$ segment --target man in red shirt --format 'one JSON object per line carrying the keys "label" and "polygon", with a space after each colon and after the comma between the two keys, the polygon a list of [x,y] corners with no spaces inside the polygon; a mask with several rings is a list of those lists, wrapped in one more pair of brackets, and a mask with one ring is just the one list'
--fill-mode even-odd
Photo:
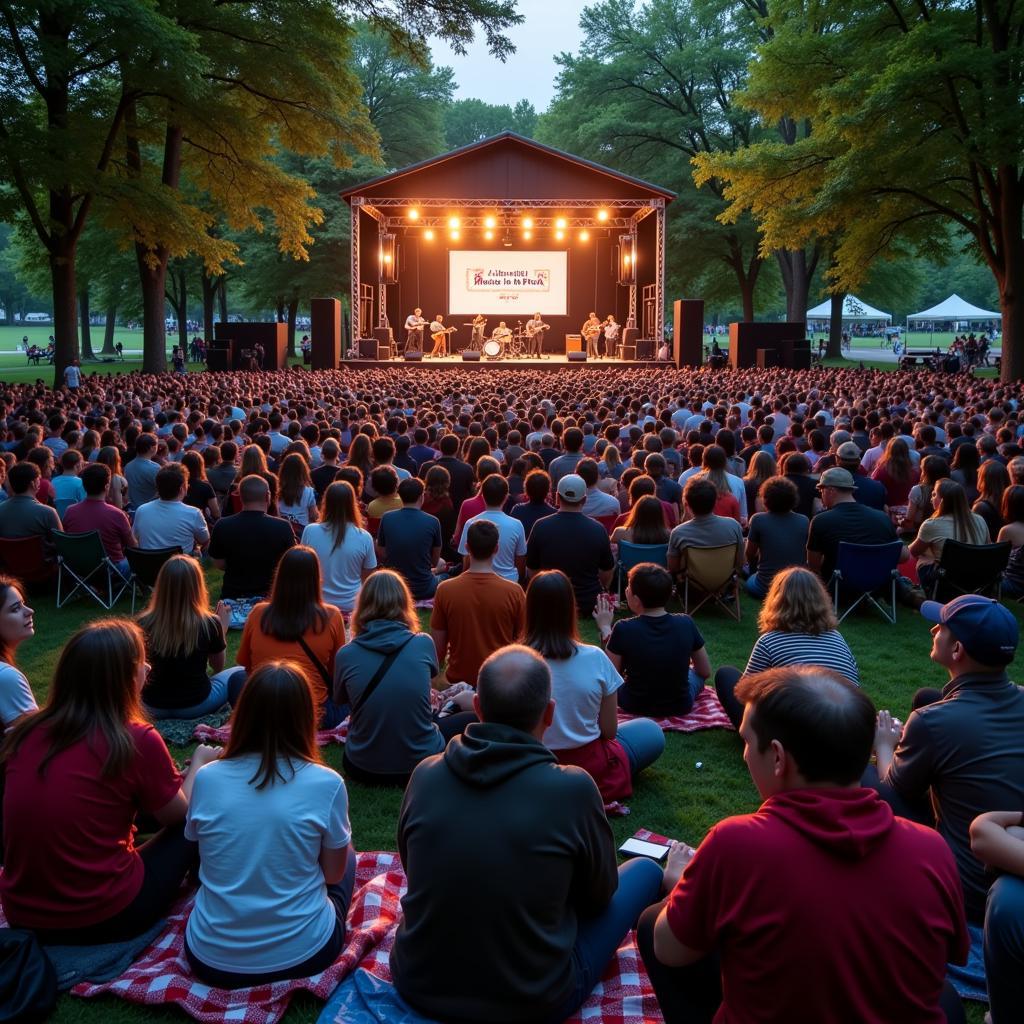
{"label": "man in red shirt", "polygon": [[98,530],[106,555],[126,579],[130,577],[131,572],[124,550],[137,545],[129,520],[123,511],[106,502],[111,476],[110,470],[106,465],[96,462],[88,465],[80,477],[86,493],[86,499],[69,507],[65,513],[64,526],[68,533],[86,533]]}
{"label": "man in red shirt", "polygon": [[746,707],[740,731],[748,770],[764,802],[755,814],[727,818],[712,829],[696,851],[680,843],[673,848],[666,871],[667,900],[646,910],[638,926],[638,942],[667,1024],[680,1021],[744,1022],[813,1021],[817,1024],[868,1022],[931,1024],[963,1019],[957,996],[945,982],[946,963],[965,963],[969,946],[960,882],[952,855],[938,833],[896,816],[875,792],[858,784],[870,756],[876,728],[875,708],[865,693],[837,674],[815,666],[777,668],[742,680],[736,693]]}

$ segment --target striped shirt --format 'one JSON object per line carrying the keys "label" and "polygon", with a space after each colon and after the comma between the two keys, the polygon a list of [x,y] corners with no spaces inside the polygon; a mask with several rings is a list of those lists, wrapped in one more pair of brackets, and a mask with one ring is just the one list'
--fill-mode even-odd
{"label": "striped shirt", "polygon": [[760,635],[752,650],[744,674],[748,675],[779,666],[802,665],[815,665],[834,670],[859,685],[859,677],[855,658],[847,643],[837,630],[831,630],[819,635],[771,631]]}

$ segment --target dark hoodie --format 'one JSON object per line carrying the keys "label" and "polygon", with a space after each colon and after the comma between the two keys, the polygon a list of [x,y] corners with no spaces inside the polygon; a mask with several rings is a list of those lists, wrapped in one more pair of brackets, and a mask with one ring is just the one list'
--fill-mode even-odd
{"label": "dark hoodie", "polygon": [[538,739],[517,729],[490,723],[473,723],[439,755],[427,759],[415,770],[406,791],[398,826],[398,844],[409,885],[391,958],[392,977],[401,995],[419,1011],[441,1021],[522,1022],[543,1019],[568,999],[575,982],[571,957],[579,916],[592,916],[605,908],[618,886],[614,842],[595,783],[583,770],[560,765]]}

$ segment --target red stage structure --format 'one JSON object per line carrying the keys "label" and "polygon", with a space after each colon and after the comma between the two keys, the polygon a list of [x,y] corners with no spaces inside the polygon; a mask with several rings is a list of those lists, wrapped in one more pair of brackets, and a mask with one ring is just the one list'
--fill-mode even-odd
{"label": "red stage structure", "polygon": [[[602,320],[611,313],[622,327],[612,357],[625,362],[652,360],[664,336],[665,212],[673,192],[509,132],[504,133],[352,187],[341,194],[351,207],[352,348],[366,356],[400,356],[406,345],[405,319],[418,306],[428,322],[438,313],[445,314],[445,325],[459,327],[450,347],[455,355],[470,344],[470,315],[478,310],[488,316],[487,336],[503,318],[512,330],[534,313],[531,291],[516,297],[481,291],[481,309],[450,307],[454,300],[470,307],[468,296],[483,278],[472,262],[503,267],[501,253],[519,257],[523,267],[549,259],[556,269],[527,284],[547,283],[543,352],[562,363],[568,352],[582,348],[578,335],[591,310]],[[486,275],[519,272],[487,269]],[[509,305],[505,317],[500,302],[507,298]],[[425,350],[431,347],[428,327]]]}

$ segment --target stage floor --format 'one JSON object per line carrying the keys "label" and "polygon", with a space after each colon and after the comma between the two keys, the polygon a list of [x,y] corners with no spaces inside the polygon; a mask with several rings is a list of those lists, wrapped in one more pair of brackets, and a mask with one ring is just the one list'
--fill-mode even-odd
{"label": "stage floor", "polygon": [[421,360],[406,360],[402,358],[387,360],[357,359],[343,360],[340,367],[365,368],[393,368],[400,365],[415,369],[438,369],[493,370],[497,369],[543,371],[553,371],[563,369],[634,369],[661,366],[671,366],[671,363],[652,360],[624,360],[609,358],[570,361],[565,354],[553,354],[545,358],[463,360],[460,355],[440,357],[425,357]]}

